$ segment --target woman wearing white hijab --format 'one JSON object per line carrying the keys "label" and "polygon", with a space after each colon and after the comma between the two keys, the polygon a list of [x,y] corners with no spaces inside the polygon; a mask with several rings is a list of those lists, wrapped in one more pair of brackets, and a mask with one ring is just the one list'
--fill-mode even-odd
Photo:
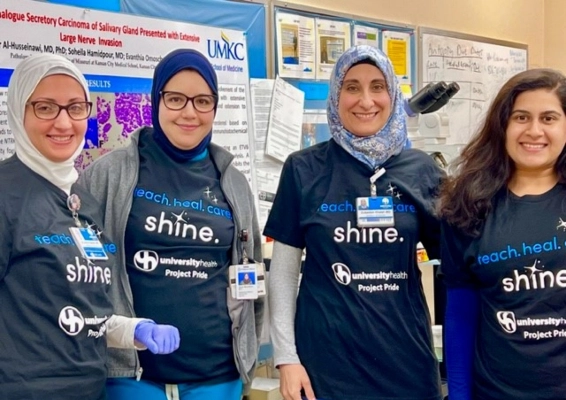
{"label": "woman wearing white hijab", "polygon": [[[307,399],[342,400],[440,400],[439,375],[432,345],[430,322],[416,258],[416,245],[421,240],[432,257],[438,249],[439,223],[434,214],[435,192],[443,175],[430,156],[420,151],[404,148],[407,136],[401,91],[390,61],[381,51],[369,46],[356,46],[349,49],[339,58],[332,73],[327,113],[332,139],[291,155],[285,163],[276,197],[264,233],[275,239],[268,289],[275,363],[280,369],[282,394],[286,400],[300,400],[302,390]],[[297,297],[302,251],[306,247],[306,259]]]}
{"label": "woman wearing white hijab", "polygon": [[81,187],[74,184],[78,176],[73,162],[82,150],[91,108],[87,82],[78,69],[68,60],[59,56],[43,54],[29,57],[16,66],[8,87],[8,122],[15,139],[16,154],[0,164],[0,397],[10,399],[105,400],[106,360],[106,346],[133,348],[135,343],[158,353],[170,353],[178,347],[178,333],[174,327],[156,324],[152,321],[114,316],[107,293],[113,280],[114,253],[120,250],[110,243],[97,223],[102,220],[97,202]]}

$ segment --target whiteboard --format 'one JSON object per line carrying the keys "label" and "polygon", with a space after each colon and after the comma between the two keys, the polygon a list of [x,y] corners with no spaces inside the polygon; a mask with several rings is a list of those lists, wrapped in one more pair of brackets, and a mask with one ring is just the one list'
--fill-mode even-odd
{"label": "whiteboard", "polygon": [[420,43],[419,61],[420,65],[420,82],[423,88],[429,82],[444,81],[448,83],[455,81],[460,85],[460,90],[441,111],[446,112],[449,120],[450,135],[447,139],[447,144],[466,144],[482,122],[491,102],[503,84],[510,78],[516,74],[527,69],[527,45],[507,42],[450,32],[425,28],[419,29]]}

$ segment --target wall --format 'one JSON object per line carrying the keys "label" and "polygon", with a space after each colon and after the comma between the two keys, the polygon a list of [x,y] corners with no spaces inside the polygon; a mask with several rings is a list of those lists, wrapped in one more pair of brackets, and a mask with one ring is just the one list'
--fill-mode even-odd
{"label": "wall", "polygon": [[[386,0],[293,0],[288,2],[290,7],[295,4],[335,11],[342,13],[367,16],[371,18],[453,31],[527,44],[529,48],[529,68],[545,66],[545,48],[544,44],[545,34],[545,1],[556,3],[556,7],[560,7],[562,17],[566,16],[566,1],[562,0],[403,0],[402,2]],[[566,32],[563,28],[562,43],[565,43]],[[562,56],[566,64],[566,53]]]}
{"label": "wall", "polygon": [[[527,44],[529,48],[529,67],[534,68],[543,66],[559,69],[566,72],[566,51],[562,51],[566,45],[566,0],[403,0],[399,1],[381,0],[292,0],[290,1],[276,1],[277,5],[286,4],[295,4],[382,20],[459,32]],[[97,0],[39,0],[81,6],[89,6]],[[112,7],[117,7],[121,0],[98,0]]]}
{"label": "wall", "polygon": [[545,40],[544,44],[545,64],[546,67],[553,68],[566,72],[566,26],[565,22],[566,12],[566,2],[562,0],[545,0],[545,19],[544,26]]}

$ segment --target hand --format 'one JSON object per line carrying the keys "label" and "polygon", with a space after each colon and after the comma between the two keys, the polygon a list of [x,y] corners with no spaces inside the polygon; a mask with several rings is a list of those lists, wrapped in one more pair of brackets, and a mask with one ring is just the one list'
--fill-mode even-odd
{"label": "hand", "polygon": [[178,329],[176,327],[169,325],[161,325],[151,321],[145,320],[137,323],[134,333],[134,339],[148,348],[148,350],[154,354],[168,354],[173,352],[179,347],[180,341],[180,337]]}
{"label": "hand", "polygon": [[279,366],[280,380],[280,390],[285,400],[301,400],[301,389],[304,389],[307,400],[316,400],[309,378],[305,369],[301,364],[284,364]]}

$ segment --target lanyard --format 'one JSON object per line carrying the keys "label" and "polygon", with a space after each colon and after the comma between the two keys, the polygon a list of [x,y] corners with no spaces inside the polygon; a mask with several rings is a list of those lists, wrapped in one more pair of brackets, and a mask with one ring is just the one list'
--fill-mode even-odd
{"label": "lanyard", "polygon": [[370,177],[370,189],[371,197],[376,197],[377,195],[377,190],[375,182],[387,171],[383,168],[379,168],[381,169],[376,170],[374,174]]}

